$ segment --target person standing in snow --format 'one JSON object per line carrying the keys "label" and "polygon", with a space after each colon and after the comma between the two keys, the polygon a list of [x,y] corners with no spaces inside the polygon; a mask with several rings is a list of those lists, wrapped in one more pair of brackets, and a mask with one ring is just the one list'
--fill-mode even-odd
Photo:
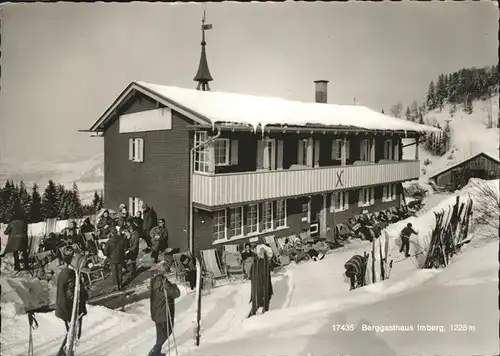
{"label": "person standing in snow", "polygon": [[121,270],[125,263],[125,253],[127,249],[127,241],[122,235],[118,233],[117,229],[114,227],[110,229],[109,238],[105,246],[103,253],[107,257],[109,262],[111,266],[112,277],[114,282],[117,287],[118,291],[122,290],[122,270]]}
{"label": "person standing in snow", "polygon": [[[76,279],[76,273],[74,269],[70,267],[72,261],[75,253],[71,247],[66,247],[63,252],[63,260],[64,266],[59,273],[57,280],[57,287],[55,309],[55,315],[65,323],[66,331],[70,330],[69,329],[72,313],[74,295],[74,291]],[[83,316],[87,314],[86,303],[88,299],[88,293],[83,283],[80,283],[80,301],[78,314]],[[80,339],[82,330],[82,317],[79,321],[78,339]]]}
{"label": "person standing in snow", "polygon": [[410,257],[409,248],[410,250],[410,236],[413,234],[418,235],[418,231],[417,233],[412,227],[412,223],[408,223],[406,227],[402,229],[400,236],[401,238],[401,244],[400,253],[404,251],[405,251],[405,255],[406,257]]}
{"label": "person standing in snow", "polygon": [[124,230],[127,226],[128,222],[132,221],[132,219],[128,212],[127,208],[124,206],[123,206],[117,219],[117,221],[116,226],[120,228],[121,231],[122,227]]}
{"label": "person standing in snow", "polygon": [[243,262],[243,266],[246,279],[250,279],[250,274],[251,268],[254,258],[255,255],[253,251],[252,252],[252,247],[250,243],[246,243],[244,247],[244,251],[241,252],[241,257]]}
{"label": "person standing in snow", "polygon": [[261,307],[263,313],[269,310],[270,301],[273,294],[273,289],[271,279],[270,261],[273,255],[272,249],[262,244],[256,247],[256,257],[253,262],[250,272],[251,286],[251,296],[250,301],[252,305],[248,317],[255,315],[258,309]]}
{"label": "person standing in snow", "polygon": [[136,261],[138,257],[139,249],[139,235],[138,226],[133,222],[128,224],[129,235],[129,239],[127,255],[127,260],[131,260],[131,271],[134,277],[137,273],[137,265]]}
{"label": "person standing in snow", "polygon": [[20,271],[21,269],[19,255],[22,252],[23,266],[26,271],[29,267],[28,240],[28,226],[24,215],[20,209],[17,209],[12,220],[8,225],[4,233],[8,238],[7,244],[4,251],[0,257],[4,257],[8,253],[13,253],[15,271]]}
{"label": "person standing in snow", "polygon": [[147,356],[160,356],[163,344],[165,343],[173,332],[175,315],[175,301],[180,295],[180,291],[177,285],[169,281],[166,275],[167,271],[164,263],[159,265],[154,277],[150,280],[150,308],[151,318],[156,327],[156,342],[155,344]]}
{"label": "person standing in snow", "polygon": [[161,218],[158,222],[158,225],[150,230],[150,237],[152,241],[152,249],[151,256],[154,260],[155,263],[158,263],[158,257],[159,253],[164,251],[168,246],[168,231],[165,225],[165,219]]}
{"label": "person standing in snow", "polygon": [[150,238],[150,232],[157,224],[157,215],[154,209],[150,207],[146,204],[143,204],[143,223],[142,227],[143,229],[142,233],[143,232],[142,236],[145,241],[149,247],[145,250],[149,252],[152,248],[152,244]]}

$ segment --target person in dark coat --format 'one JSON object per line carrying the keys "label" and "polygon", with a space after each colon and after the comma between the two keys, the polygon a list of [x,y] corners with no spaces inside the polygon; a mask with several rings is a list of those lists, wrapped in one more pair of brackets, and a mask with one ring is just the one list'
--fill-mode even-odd
{"label": "person in dark coat", "polygon": [[158,261],[158,257],[159,253],[164,251],[168,246],[168,231],[165,225],[165,219],[160,219],[157,226],[150,230],[150,237],[152,241],[152,249],[151,256],[156,264]]}
{"label": "person in dark coat", "polygon": [[274,254],[271,249],[264,245],[258,245],[256,248],[256,257],[252,265],[250,273],[251,283],[251,296],[250,301],[252,304],[248,317],[255,315],[258,309],[261,307],[263,308],[263,313],[269,310],[270,301],[273,294],[273,289],[271,279],[270,260]]}
{"label": "person in dark coat", "polygon": [[[185,254],[180,255],[180,260],[181,264],[185,271],[185,280],[189,283],[191,291],[192,290],[194,290],[196,286],[196,282],[197,276],[195,264],[192,258]],[[201,279],[200,288],[203,288],[203,279]]]}
{"label": "person in dark coat", "polygon": [[90,222],[90,218],[88,216],[83,222],[80,227],[80,231],[82,234],[91,233],[95,232],[96,229],[94,225]]}
{"label": "person in dark coat", "polygon": [[72,222],[70,227],[66,232],[66,240],[67,240],[69,244],[76,244],[82,249],[84,249],[86,244],[85,243],[84,237],[80,234],[78,232],[75,222]]}
{"label": "person in dark coat", "polygon": [[97,228],[100,232],[100,236],[103,240],[108,235],[109,229],[115,226],[115,224],[113,220],[110,216],[108,210],[105,210],[102,215],[97,225]]}
{"label": "person in dark coat", "polygon": [[172,333],[173,332],[175,316],[175,299],[180,296],[180,291],[176,284],[171,283],[166,276],[167,271],[163,263],[158,266],[157,272],[150,282],[150,308],[151,318],[156,327],[156,342],[155,344],[147,356],[160,356],[162,347]]}
{"label": "person in dark coat", "polygon": [[127,249],[127,240],[120,234],[118,234],[117,229],[114,227],[109,230],[108,240],[105,246],[103,253],[107,257],[111,267],[113,281],[117,287],[118,291],[122,290],[122,268],[125,264],[125,253]]}
{"label": "person in dark coat", "polygon": [[133,222],[128,224],[129,238],[128,249],[126,259],[131,261],[132,275],[136,275],[137,271],[137,265],[136,261],[138,257],[139,249],[139,239],[140,241],[139,232],[139,227]]}
{"label": "person in dark coat", "polygon": [[4,251],[0,257],[4,257],[8,253],[13,253],[14,261],[14,267],[17,272],[21,270],[19,255],[22,252],[23,266],[26,271],[29,267],[28,238],[28,226],[21,212],[16,212],[14,218],[8,225],[4,233],[8,238],[7,244]]}
{"label": "person in dark coat", "polygon": [[133,220],[132,219],[128,212],[129,211],[125,208],[122,208],[122,209],[117,219],[117,221],[116,226],[120,228],[120,229],[125,228],[126,228],[129,222]]}
{"label": "person in dark coat", "polygon": [[150,238],[150,232],[157,224],[157,215],[154,209],[150,207],[146,204],[143,204],[143,232],[142,236],[145,240],[149,249],[151,250],[152,246]]}
{"label": "person in dark coat", "polygon": [[[74,253],[73,249],[69,247],[66,247],[63,253],[64,268],[60,272],[57,281],[57,290],[55,308],[55,315],[57,317],[65,322],[66,331],[69,330],[72,313],[76,275],[75,270],[70,266],[73,259]],[[83,283],[80,283],[80,299],[78,315],[87,315],[86,303],[88,299],[88,293]],[[79,320],[79,325],[78,340],[81,336],[82,326],[82,317]]]}
{"label": "person in dark coat", "polygon": [[358,286],[364,286],[364,279],[366,268],[367,258],[360,255],[355,255],[346,262],[344,266],[345,270],[345,274],[350,280],[350,290],[356,289],[356,281]]}
{"label": "person in dark coat", "polygon": [[147,253],[151,251],[151,242],[149,236],[144,236],[143,222],[142,215],[141,211],[136,211],[135,215],[132,218],[133,223],[138,226],[138,231],[140,239],[142,239],[146,242],[147,246],[148,247],[142,251]]}
{"label": "person in dark coat", "polygon": [[404,251],[405,251],[405,255],[406,257],[410,257],[409,248],[410,250],[410,236],[413,234],[418,235],[418,231],[417,233],[412,227],[412,223],[408,223],[406,227],[402,229],[400,236],[401,238],[401,244],[400,253]]}
{"label": "person in dark coat", "polygon": [[244,249],[241,253],[241,257],[243,262],[243,266],[245,275],[245,278],[248,279],[250,278],[250,272],[251,268],[254,258],[254,252],[252,251],[252,247],[250,243],[246,243],[244,247]]}

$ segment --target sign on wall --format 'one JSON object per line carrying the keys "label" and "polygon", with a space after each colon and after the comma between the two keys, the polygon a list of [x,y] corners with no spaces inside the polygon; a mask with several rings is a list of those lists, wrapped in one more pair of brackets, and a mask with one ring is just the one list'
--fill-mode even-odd
{"label": "sign on wall", "polygon": [[172,113],[170,108],[161,108],[159,109],[149,110],[120,116],[119,121],[119,133],[130,133],[164,130],[172,130]]}

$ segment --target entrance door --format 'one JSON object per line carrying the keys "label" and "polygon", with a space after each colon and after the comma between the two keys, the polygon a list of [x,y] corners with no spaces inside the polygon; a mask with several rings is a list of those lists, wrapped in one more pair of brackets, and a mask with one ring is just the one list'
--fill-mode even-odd
{"label": "entrance door", "polygon": [[[322,218],[323,208],[323,196],[321,195],[311,196],[311,225],[315,225],[318,226],[318,233],[321,234],[321,229],[322,223],[326,219]],[[311,234],[314,235],[318,235],[316,234]]]}

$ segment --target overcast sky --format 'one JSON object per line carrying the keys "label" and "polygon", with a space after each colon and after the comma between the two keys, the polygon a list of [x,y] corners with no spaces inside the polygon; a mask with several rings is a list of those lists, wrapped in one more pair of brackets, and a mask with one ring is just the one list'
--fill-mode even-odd
{"label": "overcast sky", "polygon": [[[246,93],[310,101],[314,99],[313,79],[329,79],[329,103],[350,104],[355,96],[357,102],[377,110],[386,109],[399,100],[406,104],[414,99],[422,101],[430,81],[440,74],[454,71],[464,67],[480,67],[497,63],[498,10],[494,2],[323,3],[278,3],[274,4],[208,3],[207,20],[215,26],[207,34],[207,50],[210,69],[213,77],[212,90]],[[2,11],[2,71],[0,101],[0,159],[47,160],[102,153],[102,140],[76,131],[88,128],[131,80],[139,80],[168,85],[195,88],[193,78],[196,73],[200,51],[200,21],[203,9],[202,4],[158,4],[142,3],[120,4],[43,4],[11,5]]]}

